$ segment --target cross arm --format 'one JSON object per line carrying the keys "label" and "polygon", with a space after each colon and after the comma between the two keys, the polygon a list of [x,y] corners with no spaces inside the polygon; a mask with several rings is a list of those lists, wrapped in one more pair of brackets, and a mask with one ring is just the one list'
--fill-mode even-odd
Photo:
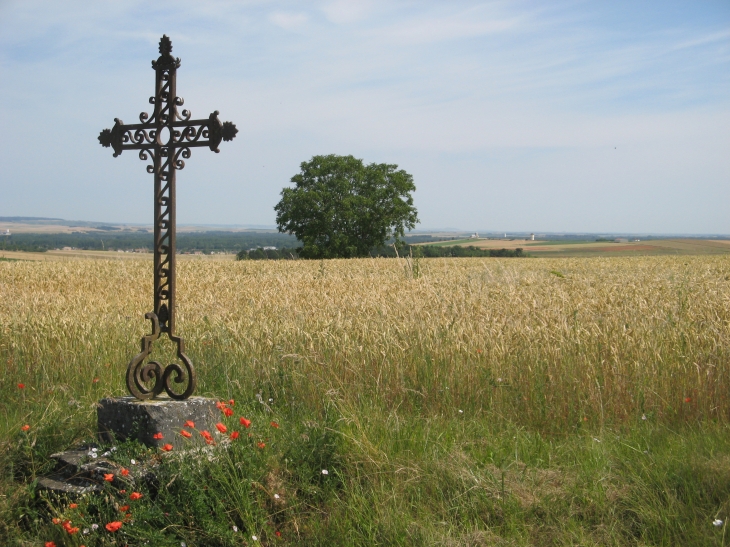
{"label": "cross arm", "polygon": [[[119,156],[123,150],[135,150],[152,149],[158,146],[165,147],[186,148],[207,146],[214,152],[219,152],[218,147],[221,141],[232,141],[238,130],[232,122],[221,122],[218,117],[219,111],[214,111],[207,119],[189,120],[179,120],[163,125],[139,123],[125,125],[122,120],[115,118],[115,124],[112,128],[101,131],[98,138],[101,145],[105,147],[113,147],[115,157]],[[161,142],[160,130],[166,127],[171,130],[169,142]]]}

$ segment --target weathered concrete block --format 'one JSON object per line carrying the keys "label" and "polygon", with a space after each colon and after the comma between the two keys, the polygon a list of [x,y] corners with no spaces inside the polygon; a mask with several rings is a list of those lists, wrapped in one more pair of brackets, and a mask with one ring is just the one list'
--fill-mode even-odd
{"label": "weathered concrete block", "polygon": [[[97,409],[99,438],[104,442],[115,442],[135,439],[150,447],[160,447],[167,443],[179,450],[203,443],[205,439],[197,432],[205,430],[215,432],[215,425],[219,420],[219,411],[216,407],[216,400],[202,397],[193,397],[182,401],[166,398],[141,401],[131,396],[116,398],[105,398],[100,401]],[[195,422],[195,430],[184,427],[187,420]],[[180,433],[184,428],[192,434],[192,438],[185,438]],[[161,432],[162,438],[157,440],[152,436]]]}

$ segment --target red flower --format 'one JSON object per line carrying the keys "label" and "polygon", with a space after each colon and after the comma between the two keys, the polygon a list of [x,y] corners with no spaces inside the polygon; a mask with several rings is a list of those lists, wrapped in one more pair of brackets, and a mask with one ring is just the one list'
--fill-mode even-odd
{"label": "red flower", "polygon": [[164,451],[168,452],[172,450],[173,450],[173,445],[172,445],[168,443],[164,445],[160,448]]}
{"label": "red flower", "polygon": [[280,427],[278,423],[274,421],[271,421],[270,426],[271,424],[271,427],[279,429],[278,428]]}
{"label": "red flower", "polygon": [[237,431],[235,431],[231,433],[230,437],[233,441],[234,440],[238,439],[239,435],[239,432]]}
{"label": "red flower", "polygon": [[105,525],[105,527],[108,531],[113,533],[117,531],[123,526],[122,522],[118,521],[114,521]]}
{"label": "red flower", "polygon": [[125,468],[122,468],[121,470],[121,474],[124,476],[128,476],[129,474],[129,470]]}
{"label": "red flower", "polygon": [[239,421],[241,422],[239,423],[247,428],[249,428],[252,422],[249,420],[243,417],[241,417]]}
{"label": "red flower", "polygon": [[192,434],[188,431],[183,429],[180,433],[182,434],[181,435],[187,438],[193,437],[192,436]]}
{"label": "red flower", "polygon": [[223,412],[226,417],[229,417],[233,415],[233,410],[227,407],[223,409]]}
{"label": "red flower", "polygon": [[61,523],[61,520],[58,518],[53,518],[52,521],[54,525],[57,525]]}
{"label": "red flower", "polygon": [[126,489],[123,489],[118,491],[120,492],[118,493],[122,494],[126,494]]}
{"label": "red flower", "polygon": [[184,427],[195,428],[195,425],[193,421],[189,420],[187,420],[184,425],[186,426]]}
{"label": "red flower", "polygon": [[277,530],[276,532],[275,530],[275,535],[276,537],[280,537],[282,536],[281,532]]}
{"label": "red flower", "polygon": [[160,432],[157,433],[153,435],[153,439],[158,440],[164,439],[163,438],[163,434]]}
{"label": "red flower", "polygon": [[25,388],[25,384],[23,383],[18,383],[17,386],[19,389],[23,389]]}
{"label": "red flower", "polygon": [[482,350],[481,349],[477,349],[477,353],[480,354],[482,353]]}
{"label": "red flower", "polygon": [[129,510],[130,506],[129,505],[126,505],[119,507],[119,511],[123,513],[125,513]]}
{"label": "red flower", "polygon": [[22,432],[23,431],[27,431],[31,428],[30,427],[28,424],[26,424],[21,427]]}
{"label": "red flower", "polygon": [[216,424],[216,428],[222,433],[226,433],[227,431],[227,427],[223,424],[219,422],[219,423]]}
{"label": "red flower", "polygon": [[138,492],[134,492],[129,495],[130,500],[135,501],[141,499],[143,496],[144,495]]}
{"label": "red flower", "polygon": [[230,399],[229,402],[230,406],[234,406],[235,402],[234,399]]}
{"label": "red flower", "polygon": [[684,400],[685,403],[690,403],[691,401],[691,397],[685,397]]}
{"label": "red flower", "polygon": [[216,403],[216,408],[220,410],[222,410],[227,405],[223,402],[219,401],[217,402]]}
{"label": "red flower", "polygon": [[69,503],[69,508],[72,509],[76,509],[78,506],[78,504],[76,503],[71,503],[70,505]]}
{"label": "red flower", "polygon": [[104,474],[104,480],[108,482],[112,482],[114,479],[114,474],[110,473],[108,474]]}
{"label": "red flower", "polygon": [[212,438],[211,434],[206,430],[204,430],[200,432],[201,436],[202,436],[207,440]]}
{"label": "red flower", "polygon": [[95,378],[92,380],[92,384],[93,382],[94,384],[99,382],[99,378]]}
{"label": "red flower", "polygon": [[67,527],[66,530],[68,534],[72,535],[78,533],[80,529],[79,527]]}
{"label": "red flower", "polygon": [[258,442],[257,444],[258,448],[262,449],[266,446],[264,442]]}
{"label": "red flower", "polygon": [[44,546],[47,547],[57,547],[57,545],[52,541],[47,541],[49,542],[45,542]]}

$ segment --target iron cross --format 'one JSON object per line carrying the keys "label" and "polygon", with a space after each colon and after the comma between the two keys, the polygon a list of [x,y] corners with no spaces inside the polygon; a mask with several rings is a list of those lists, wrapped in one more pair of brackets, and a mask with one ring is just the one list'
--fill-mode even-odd
{"label": "iron cross", "polygon": [[[113,148],[115,158],[125,150],[139,150],[139,159],[146,161],[151,158],[152,164],[147,166],[147,172],[154,174],[154,310],[144,316],[152,322],[152,334],[142,337],[141,352],[134,356],[128,365],[126,381],[130,393],[139,399],[155,398],[164,390],[173,399],[187,399],[195,391],[196,375],[192,362],[185,354],[183,339],[175,335],[176,237],[176,218],[175,195],[176,171],[184,168],[186,159],[191,157],[191,148],[205,146],[217,153],[221,141],[231,141],[238,131],[233,123],[220,121],[216,110],[206,119],[190,120],[191,112],[185,109],[177,111],[185,102],[176,93],[176,71],[180,66],[180,59],[171,55],[172,43],[164,34],[159,43],[160,58],[151,62],[156,74],[155,95],[148,100],[155,107],[151,116],[144,112],[139,115],[140,123],[126,125],[116,117],[114,128],[103,130],[98,137],[102,146]],[[144,362],[151,352],[153,343],[162,333],[166,333],[177,346],[177,355],[183,365],[173,363],[164,367],[156,361]],[[171,382],[184,385],[184,390],[174,390]]]}

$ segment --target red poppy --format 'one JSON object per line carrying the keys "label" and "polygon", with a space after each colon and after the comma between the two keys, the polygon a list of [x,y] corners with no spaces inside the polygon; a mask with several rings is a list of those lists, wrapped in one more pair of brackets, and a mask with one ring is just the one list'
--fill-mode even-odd
{"label": "red poppy", "polygon": [[117,531],[123,526],[122,522],[118,521],[114,521],[105,525],[105,527],[108,531],[113,533]]}
{"label": "red poppy", "polygon": [[280,427],[278,423],[274,421],[271,421],[270,426],[271,424],[271,427],[279,429],[278,428]]}
{"label": "red poppy", "polygon": [[239,432],[237,431],[235,431],[231,433],[230,437],[233,441],[234,440],[238,439],[239,435]]}
{"label": "red poppy", "polygon": [[258,442],[257,444],[258,448],[262,449],[266,446],[264,442]]}
{"label": "red poppy", "polygon": [[124,476],[128,476],[129,474],[129,470],[125,468],[122,468],[121,470],[121,474]]}
{"label": "red poppy", "polygon": [[223,409],[223,412],[226,417],[229,417],[233,415],[233,410],[227,407]]}
{"label": "red poppy", "polygon": [[216,408],[220,410],[222,410],[227,405],[223,402],[219,401],[217,402],[216,403]]}
{"label": "red poppy", "polygon": [[58,518],[53,518],[52,521],[54,525],[57,525],[61,523],[61,520]]}
{"label": "red poppy", "polygon": [[230,406],[234,406],[235,402],[234,399],[230,399],[229,402]]}
{"label": "red poppy", "polygon": [[112,482],[114,479],[114,474],[110,473],[111,474],[104,474],[104,480],[108,482]]}
{"label": "red poppy", "polygon": [[99,382],[99,378],[94,378],[92,381],[92,383],[97,383]]}
{"label": "red poppy", "polygon": [[163,434],[160,432],[157,433],[153,435],[153,439],[158,440],[164,439],[163,438]]}
{"label": "red poppy", "polygon": [[129,498],[133,501],[135,501],[141,499],[143,496],[144,495],[138,492],[134,492],[130,494]]}
{"label": "red poppy", "polygon": [[125,513],[129,510],[130,506],[129,505],[126,505],[119,507],[119,511],[123,513]]}
{"label": "red poppy", "polygon": [[25,388],[25,384],[23,383],[18,383],[17,386],[19,389],[23,389]]}
{"label": "red poppy", "polygon": [[210,433],[206,430],[204,430],[200,432],[201,436],[202,436],[206,439],[212,439],[212,437]]}
{"label": "red poppy", "polygon": [[220,423],[218,423],[217,422],[216,427],[221,433],[225,433],[227,432],[227,428],[224,424]]}
{"label": "red poppy", "polygon": [[690,403],[691,401],[691,397],[685,397],[684,400],[685,403]]}
{"label": "red poppy", "polygon": [[57,547],[57,545],[52,541],[47,541],[49,542],[45,542],[44,547]]}
{"label": "red poppy", "polygon": [[239,423],[247,428],[249,428],[252,422],[249,420],[243,417],[241,417],[239,421],[241,422]]}
{"label": "red poppy", "polygon": [[31,428],[30,427],[28,424],[26,424],[21,427],[22,432],[23,431],[27,431]]}
{"label": "red poppy", "polygon": [[69,503],[69,508],[72,509],[76,509],[78,506],[78,504],[76,503],[71,503],[70,505]]}
{"label": "red poppy", "polygon": [[67,532],[69,535],[73,535],[79,532],[80,528],[78,527],[72,527],[68,526],[70,527],[65,528]]}
{"label": "red poppy", "polygon": [[277,530],[276,532],[275,530],[275,535],[276,537],[280,537],[282,536],[281,532]]}
{"label": "red poppy", "polygon": [[181,435],[187,438],[193,437],[192,436],[192,434],[188,431],[183,429],[180,433],[182,434]]}
{"label": "red poppy", "polygon": [[186,426],[184,427],[195,428],[195,425],[193,421],[189,420],[187,420],[184,425]]}
{"label": "red poppy", "polygon": [[126,489],[123,489],[118,491],[120,492],[118,493],[122,494],[126,494]]}
{"label": "red poppy", "polygon": [[172,450],[173,450],[173,445],[172,445],[168,443],[164,445],[160,448],[164,451],[168,452]]}

